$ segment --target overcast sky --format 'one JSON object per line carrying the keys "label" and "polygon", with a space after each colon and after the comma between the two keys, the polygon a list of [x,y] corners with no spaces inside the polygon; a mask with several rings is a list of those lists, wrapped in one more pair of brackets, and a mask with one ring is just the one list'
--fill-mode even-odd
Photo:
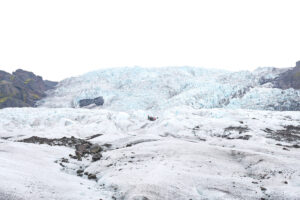
{"label": "overcast sky", "polygon": [[89,0],[0,0],[0,70],[11,72],[16,69],[21,68],[32,71],[48,79],[57,80],[81,74],[92,70],[111,67],[134,66],[150,67],[173,66],[181,66],[185,65],[209,68],[222,68],[232,70],[251,70],[261,66],[288,67],[294,66],[296,61],[300,59],[300,0],[294,0],[180,0],[118,0],[97,1]]}

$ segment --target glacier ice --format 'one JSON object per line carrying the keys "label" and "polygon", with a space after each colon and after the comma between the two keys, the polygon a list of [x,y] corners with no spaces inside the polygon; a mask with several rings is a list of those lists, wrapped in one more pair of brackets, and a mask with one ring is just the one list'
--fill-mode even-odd
{"label": "glacier ice", "polygon": [[170,108],[176,106],[186,105],[195,108],[235,108],[269,110],[300,110],[300,91],[292,89],[284,90],[274,88],[268,83],[264,84],[260,81],[275,78],[280,73],[288,69],[264,68],[259,68],[253,72],[248,71],[232,72],[214,69],[206,69],[191,67],[176,67],[154,68],[128,67],[122,68],[114,68],[90,72],[81,76],[67,79],[61,82],[56,89],[49,92],[47,98],[37,104],[42,107],[78,107],[78,102],[82,99],[94,98],[99,96],[103,96],[105,101],[103,108],[114,110],[123,110],[123,111],[140,109],[145,110],[160,110]]}
{"label": "glacier ice", "polygon": [[[199,199],[298,199],[300,193],[299,189],[300,181],[300,152],[298,147],[292,145],[299,145],[300,139],[288,142],[284,141],[279,141],[271,137],[268,130],[279,131],[291,126],[299,126],[300,117],[299,112],[291,111],[282,112],[216,108],[217,109],[194,109],[188,106],[171,107],[159,113],[159,119],[153,122],[147,120],[148,111],[142,110],[133,110],[126,112],[113,111],[104,109],[42,108],[8,108],[0,110],[0,196],[4,192],[32,200],[45,199],[75,200],[88,199],[94,200],[105,199],[111,200],[118,199],[130,200],[143,199],[164,200]],[[74,149],[62,146],[51,146],[44,144],[29,144],[16,141],[33,136],[51,138],[72,137],[85,139],[96,134],[101,135],[88,141],[101,145],[110,144],[111,148],[102,153],[103,159],[93,162],[84,159],[80,161],[69,158],[69,154],[74,154]],[[84,167],[84,172],[95,174],[98,180],[93,182],[84,177],[78,177],[76,171],[80,167]],[[69,161],[62,166],[55,162],[63,157]],[[235,131],[234,128],[243,128],[248,131],[243,132]],[[263,192],[260,187],[264,187],[268,190]],[[231,132],[225,131],[231,128]]]}

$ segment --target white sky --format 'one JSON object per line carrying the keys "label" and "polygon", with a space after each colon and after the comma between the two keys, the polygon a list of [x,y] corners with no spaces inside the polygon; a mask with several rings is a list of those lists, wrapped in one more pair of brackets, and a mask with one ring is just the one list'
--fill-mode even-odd
{"label": "white sky", "polygon": [[300,0],[165,0],[81,0],[0,0],[0,70],[11,72],[18,68],[32,71],[47,79],[58,80],[100,68],[130,66],[156,67],[165,66],[180,66],[184,65],[235,70],[252,69],[262,66],[287,67],[294,66],[296,61],[300,60]]}

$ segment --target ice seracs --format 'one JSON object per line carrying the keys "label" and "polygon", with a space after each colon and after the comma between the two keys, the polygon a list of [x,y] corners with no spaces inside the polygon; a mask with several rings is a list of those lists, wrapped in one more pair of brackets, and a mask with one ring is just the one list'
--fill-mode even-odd
{"label": "ice seracs", "polygon": [[[247,71],[235,72],[187,67],[147,69],[136,67],[132,68],[109,69],[93,72],[77,77],[64,80],[42,100],[37,108],[7,108],[0,111],[0,197],[37,200],[41,199],[70,200],[80,200],[84,199],[99,200],[174,200],[191,199],[195,200],[210,199],[300,199],[300,135],[299,90],[274,88],[274,80],[282,74],[285,70],[272,68],[261,68],[251,72]],[[102,100],[97,97],[103,97],[103,105],[97,106]],[[80,102],[85,104],[84,108],[80,108]]]}
{"label": "ice seracs", "polygon": [[248,71],[232,72],[220,70],[196,68],[194,67],[177,67],[155,68],[127,67],[125,68],[119,68],[102,70],[91,72],[81,76],[67,79],[59,83],[58,87],[49,93],[47,98],[39,102],[40,107],[80,107],[80,101],[87,99],[93,99],[97,97],[102,96],[104,100],[103,108],[114,110],[122,110],[124,111],[142,109],[143,110],[160,110],[185,105],[195,108],[237,108],[267,110],[300,110],[300,94],[299,90],[292,89],[284,90],[277,88],[273,88],[272,80],[288,69],[264,68],[260,68],[252,72]]}

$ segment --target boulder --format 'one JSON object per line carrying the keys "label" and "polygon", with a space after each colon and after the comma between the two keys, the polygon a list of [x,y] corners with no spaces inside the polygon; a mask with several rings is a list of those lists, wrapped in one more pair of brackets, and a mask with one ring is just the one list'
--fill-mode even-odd
{"label": "boulder", "polygon": [[92,157],[92,160],[95,161],[97,161],[101,159],[102,157],[103,156],[99,153],[96,154],[95,153]]}
{"label": "boulder", "polygon": [[98,106],[102,106],[104,104],[104,100],[102,96],[92,99],[83,99],[79,101],[79,106],[82,107],[88,106],[92,104],[94,104]]}
{"label": "boulder", "polygon": [[79,105],[80,107],[84,107],[90,105],[94,103],[93,99],[83,99],[79,101]]}
{"label": "boulder", "polygon": [[90,152],[95,154],[96,153],[100,152],[101,150],[102,152],[102,149],[100,145],[98,144],[93,144],[90,149]]}
{"label": "boulder", "polygon": [[88,179],[97,179],[97,176],[94,174],[90,174],[92,173],[88,174]]}
{"label": "boulder", "polygon": [[99,96],[101,97],[98,97],[94,99],[94,103],[98,106],[102,106],[104,104],[104,100],[103,97]]}
{"label": "boulder", "polygon": [[81,156],[87,153],[88,153],[88,151],[90,147],[90,145],[88,144],[79,144],[75,145],[75,147],[77,154],[81,155]]}

